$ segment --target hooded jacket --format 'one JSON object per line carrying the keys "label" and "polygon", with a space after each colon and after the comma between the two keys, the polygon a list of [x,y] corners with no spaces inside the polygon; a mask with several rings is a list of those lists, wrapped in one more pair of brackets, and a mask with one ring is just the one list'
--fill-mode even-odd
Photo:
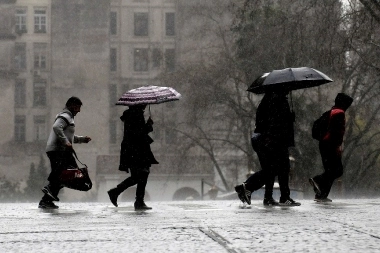
{"label": "hooded jacket", "polygon": [[339,147],[342,145],[345,132],[345,126],[346,120],[345,115],[345,111],[349,108],[353,101],[351,97],[343,93],[338,93],[335,100],[335,105],[332,107],[330,115],[329,120],[328,130],[322,141],[323,142],[330,145],[334,147]]}

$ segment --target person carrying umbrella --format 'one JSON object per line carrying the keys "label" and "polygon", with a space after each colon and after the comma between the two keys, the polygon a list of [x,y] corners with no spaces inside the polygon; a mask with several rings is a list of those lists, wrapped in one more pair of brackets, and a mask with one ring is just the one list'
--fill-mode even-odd
{"label": "person carrying umbrella", "polygon": [[[259,171],[250,176],[244,183],[236,186],[235,190],[243,203],[251,204],[251,195],[252,191],[260,189],[265,183],[265,187],[264,205],[276,205],[299,206],[300,204],[290,198],[289,181],[289,174],[290,168],[288,147],[294,146],[294,113],[290,111],[287,95],[289,91],[313,87],[332,82],[333,80],[323,73],[315,69],[307,67],[301,67],[297,68],[286,68],[265,73],[258,77],[250,86],[247,91],[257,94],[265,94],[260,104],[256,113],[256,127],[254,135],[256,137],[252,139],[252,146],[258,155],[261,167],[261,171]],[[276,202],[272,197],[274,180],[278,174],[278,178],[281,192],[280,203]]]}
{"label": "person carrying umbrella", "polygon": [[117,206],[117,198],[123,191],[132,186],[137,184],[136,195],[136,199],[134,206],[136,210],[148,210],[152,208],[147,206],[144,201],[145,189],[150,171],[151,164],[158,164],[151,150],[150,145],[153,141],[148,133],[153,131],[153,121],[150,117],[145,123],[144,115],[144,111],[146,107],[146,104],[138,104],[140,105],[129,106],[129,109],[125,110],[123,114],[120,118],[124,123],[124,136],[121,144],[120,161],[119,170],[128,172],[132,175],[123,181],[114,188],[108,191],[109,197],[113,205]]}
{"label": "person carrying umbrella", "polygon": [[136,199],[134,203],[135,210],[149,210],[153,208],[147,206],[144,201],[145,190],[150,172],[150,168],[152,164],[159,164],[152,153],[150,145],[154,141],[148,134],[153,131],[153,121],[150,116],[145,123],[144,112],[148,104],[157,104],[177,100],[182,96],[172,88],[167,87],[149,86],[145,86],[135,89],[133,89],[123,94],[123,95],[116,104],[119,105],[125,105],[130,108],[125,110],[120,118],[124,124],[124,134],[121,145],[119,170],[132,174],[130,176],[115,187],[109,190],[108,194],[111,202],[114,206],[118,207],[117,200],[119,195],[128,188],[137,184],[136,195]]}
{"label": "person carrying umbrella", "polygon": [[328,198],[328,196],[334,181],[343,174],[342,155],[342,145],[345,132],[345,112],[351,105],[354,99],[344,93],[338,93],[335,99],[335,104],[332,108],[329,114],[328,125],[327,131],[319,142],[319,148],[324,169],[323,173],[309,179],[309,181],[315,192],[315,201],[320,202],[331,202],[332,200]]}
{"label": "person carrying umbrella", "polygon": [[[267,91],[259,105],[256,114],[256,124],[255,133],[258,133],[259,135],[255,150],[259,158],[261,170],[253,174],[243,183],[235,187],[238,196],[243,203],[251,204],[251,195],[253,191],[257,190],[266,185],[266,189],[264,199],[264,205],[274,205],[278,204],[284,206],[298,206],[301,204],[290,198],[289,179],[290,164],[289,159],[289,153],[288,148],[294,145],[294,133],[293,126],[294,118],[288,103],[287,98],[288,91],[282,89],[275,91]],[[281,194],[279,203],[272,198],[274,179],[278,176]]]}

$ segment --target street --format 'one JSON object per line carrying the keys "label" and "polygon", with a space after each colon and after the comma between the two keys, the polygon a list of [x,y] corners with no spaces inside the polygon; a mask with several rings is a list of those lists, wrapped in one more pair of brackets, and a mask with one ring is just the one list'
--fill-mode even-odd
{"label": "street", "polygon": [[214,201],[147,202],[154,210],[137,212],[133,208],[133,202],[121,202],[117,208],[108,203],[57,203],[61,207],[57,210],[42,210],[37,208],[38,203],[6,203],[0,204],[1,215],[0,222],[0,252],[182,252],[330,252],[380,252],[380,217],[379,213],[380,199],[335,199],[331,204],[318,204],[311,200],[298,200],[303,204],[299,207],[264,207],[260,200],[253,200],[252,206],[244,206],[238,200]]}

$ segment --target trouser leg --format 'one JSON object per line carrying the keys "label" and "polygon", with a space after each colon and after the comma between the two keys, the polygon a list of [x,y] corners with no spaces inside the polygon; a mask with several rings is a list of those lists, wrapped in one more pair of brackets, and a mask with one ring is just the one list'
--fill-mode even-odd
{"label": "trouser leg", "polygon": [[246,189],[252,192],[259,189],[264,185],[268,185],[269,186],[268,193],[273,191],[273,187],[274,179],[277,174],[273,162],[272,164],[271,150],[270,150],[266,148],[263,148],[257,151],[257,155],[258,155],[261,167],[261,170],[257,172],[252,175],[244,182],[245,184]]}
{"label": "trouser leg", "polygon": [[287,148],[286,148],[279,150],[279,153],[277,154],[278,160],[278,179],[280,188],[281,196],[280,198],[284,200],[289,199],[290,197],[289,179],[290,167],[289,156],[289,152]]}
{"label": "trouser leg", "polygon": [[[55,196],[58,196],[59,192],[63,187],[60,182],[59,177],[62,170],[66,169],[70,166],[75,167],[73,168],[78,167],[74,158],[71,152],[67,151],[54,151],[50,152],[47,152],[47,155],[50,161],[51,167],[51,171],[48,178],[49,183],[47,186],[52,194]],[[45,194],[44,195],[41,200],[48,201],[52,201],[52,199],[49,195]]]}
{"label": "trouser leg", "polygon": [[318,185],[320,186],[321,190],[321,196],[317,196],[323,198],[328,196],[334,181],[338,178],[343,175],[343,167],[341,159],[341,154],[337,152],[335,148],[332,148],[326,145],[320,144],[320,149],[324,171],[322,174],[317,176],[313,178]]}
{"label": "trouser leg", "polygon": [[265,199],[269,199],[273,198],[273,191],[275,179],[275,177],[271,178],[268,178],[268,179],[265,184],[265,192],[264,197]]}
{"label": "trouser leg", "polygon": [[147,184],[149,173],[148,171],[144,170],[140,171],[139,171],[138,175],[136,193],[136,201],[144,201],[145,193],[145,189]]}

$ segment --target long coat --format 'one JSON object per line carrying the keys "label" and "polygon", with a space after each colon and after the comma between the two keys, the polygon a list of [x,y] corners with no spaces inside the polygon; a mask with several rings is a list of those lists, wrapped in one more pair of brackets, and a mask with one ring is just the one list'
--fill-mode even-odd
{"label": "long coat", "polygon": [[149,167],[153,164],[158,164],[151,150],[150,145],[154,140],[147,134],[153,131],[153,128],[151,124],[145,122],[143,111],[142,109],[131,108],[124,111],[123,115],[119,118],[124,122],[124,135],[123,140],[121,144],[120,163],[119,170],[128,172],[130,168],[140,168]]}

